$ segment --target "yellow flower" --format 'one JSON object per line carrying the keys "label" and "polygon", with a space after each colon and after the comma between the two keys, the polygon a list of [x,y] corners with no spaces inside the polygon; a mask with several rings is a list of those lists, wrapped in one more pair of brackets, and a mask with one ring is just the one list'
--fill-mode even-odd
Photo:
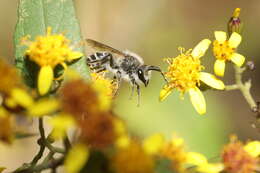
{"label": "yellow flower", "polygon": [[51,118],[49,121],[49,123],[52,127],[53,125],[53,129],[51,133],[51,137],[56,140],[63,139],[66,135],[67,130],[76,126],[76,123],[74,119],[69,115],[65,114],[61,114]]}
{"label": "yellow flower", "polygon": [[46,94],[49,90],[52,84],[52,82],[54,78],[54,68],[58,65],[62,65],[65,70],[67,67],[66,62],[70,62],[83,56],[83,54],[79,52],[74,52],[69,46],[70,41],[63,35],[61,34],[51,34],[51,27],[47,27],[47,34],[44,36],[38,36],[35,41],[29,44],[29,47],[25,54],[29,57],[30,61],[31,60],[38,64],[40,66],[40,70],[38,76],[38,86],[39,94],[42,95]]}
{"label": "yellow flower", "polygon": [[233,14],[228,23],[228,33],[230,34],[234,32],[240,33],[242,28],[242,23],[239,17],[241,9],[240,8],[236,8],[233,13]]}
{"label": "yellow flower", "polygon": [[154,171],[155,162],[154,157],[148,154],[144,151],[142,146],[138,142],[134,141],[133,141],[125,148],[124,148],[116,150],[114,157],[113,157],[111,162],[113,170],[116,173],[153,173]]}
{"label": "yellow flower", "polygon": [[116,86],[114,82],[113,84],[113,80],[107,79],[104,76],[104,74],[95,73],[91,73],[92,81],[92,86],[96,91],[97,92],[100,104],[100,109],[103,111],[109,110],[111,106],[112,100],[113,94],[114,96],[114,91],[116,90]]}
{"label": "yellow flower", "polygon": [[160,101],[164,100],[175,88],[183,94],[189,91],[190,99],[196,110],[199,114],[204,114],[206,111],[206,105],[204,97],[202,93],[199,89],[200,81],[204,82],[206,84],[211,87],[216,89],[223,90],[225,86],[223,82],[215,77],[215,76],[208,73],[201,71],[205,68],[201,64],[200,59],[205,53],[209,46],[211,41],[207,39],[203,39],[193,50],[184,51],[182,48],[180,51],[180,55],[174,58],[169,58],[165,60],[169,64],[168,71],[164,74],[168,78],[169,83],[164,86],[160,93]]}
{"label": "yellow flower", "polygon": [[67,173],[76,173],[80,172],[80,171],[86,163],[89,157],[89,150],[87,146],[79,143],[80,144],[76,144],[71,148],[66,157],[64,165],[65,165],[65,169]]}
{"label": "yellow flower", "polygon": [[143,147],[145,151],[149,154],[157,154],[162,148],[165,143],[164,136],[162,134],[156,133],[158,134],[155,134],[151,136],[150,136],[143,141]]}
{"label": "yellow flower", "polygon": [[166,143],[163,148],[162,147],[161,154],[162,156],[167,158],[168,159],[172,162],[171,166],[173,170],[179,172],[183,172],[184,170],[184,165],[186,162],[186,156],[187,154],[185,150],[184,149],[184,141],[182,138],[176,137],[174,134],[173,137],[170,142]]}
{"label": "yellow flower", "polygon": [[216,58],[217,59],[214,65],[214,71],[216,75],[220,76],[224,76],[225,66],[225,62],[227,61],[231,61],[239,67],[242,66],[245,60],[245,57],[242,55],[238,53],[236,53],[236,49],[239,45],[240,44],[242,39],[241,35],[235,32],[233,32],[228,41],[227,39],[227,35],[225,32],[221,31],[215,31],[215,36],[216,40],[213,43],[213,51],[214,55]]}
{"label": "yellow flower", "polygon": [[230,173],[252,173],[258,168],[260,161],[259,157],[257,156],[260,156],[260,142],[258,141],[254,141],[250,142],[245,145],[241,142],[237,140],[236,136],[232,136],[231,138],[231,142],[224,147],[222,154],[222,159],[225,166],[225,171],[229,172]]}

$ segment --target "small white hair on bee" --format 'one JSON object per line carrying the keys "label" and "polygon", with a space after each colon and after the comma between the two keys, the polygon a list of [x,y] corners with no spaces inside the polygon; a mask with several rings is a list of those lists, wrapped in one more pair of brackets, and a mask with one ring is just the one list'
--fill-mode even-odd
{"label": "small white hair on bee", "polygon": [[144,64],[143,58],[137,54],[128,50],[124,50],[126,51],[122,51],[127,55],[129,55],[134,57],[142,64]]}

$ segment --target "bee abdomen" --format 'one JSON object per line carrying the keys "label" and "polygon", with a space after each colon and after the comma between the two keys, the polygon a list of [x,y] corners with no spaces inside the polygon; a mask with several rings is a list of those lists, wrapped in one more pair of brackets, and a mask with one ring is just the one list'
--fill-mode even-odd
{"label": "bee abdomen", "polygon": [[97,52],[87,57],[86,61],[88,66],[89,66],[91,70],[97,73],[107,70],[106,69],[104,65],[107,61],[108,62],[111,55],[110,53],[104,52]]}
{"label": "bee abdomen", "polygon": [[106,52],[97,52],[87,57],[87,63],[93,63],[103,60],[103,59],[108,57],[110,54]]}

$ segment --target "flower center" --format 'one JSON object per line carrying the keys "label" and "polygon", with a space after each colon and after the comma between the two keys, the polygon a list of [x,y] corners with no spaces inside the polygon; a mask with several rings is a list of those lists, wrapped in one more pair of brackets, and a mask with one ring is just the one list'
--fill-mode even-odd
{"label": "flower center", "polygon": [[73,53],[71,49],[69,47],[69,40],[67,39],[61,34],[51,35],[51,30],[50,26],[47,30],[47,32],[46,36],[40,36],[36,37],[36,40],[29,45],[29,49],[26,52],[26,53],[32,61],[36,62],[37,64],[41,66],[45,66],[50,65],[48,66],[54,67],[58,64],[59,64],[67,60],[69,56]]}
{"label": "flower center", "polygon": [[200,78],[199,72],[204,68],[201,64],[199,58],[194,58],[191,54],[191,49],[183,53],[185,49],[181,48],[180,49],[180,55],[174,58],[165,59],[169,65],[168,70],[169,71],[165,73],[166,77],[170,79],[169,83],[170,87],[175,88],[176,88],[181,92],[183,93],[192,88],[195,88],[199,83],[199,76]]}
{"label": "flower center", "polygon": [[235,51],[235,48],[230,47],[228,41],[223,42],[225,43],[219,43],[216,39],[213,43],[213,52],[216,58],[220,60],[230,60],[231,56]]}

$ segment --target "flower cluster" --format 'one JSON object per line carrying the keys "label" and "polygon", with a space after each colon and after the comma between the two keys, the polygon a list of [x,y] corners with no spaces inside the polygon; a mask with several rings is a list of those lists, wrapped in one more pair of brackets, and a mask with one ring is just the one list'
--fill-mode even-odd
{"label": "flower cluster", "polygon": [[[163,100],[175,89],[181,92],[182,95],[187,92],[189,93],[191,102],[198,113],[202,114],[206,113],[206,103],[204,97],[202,93],[199,89],[202,82],[210,87],[214,89],[222,90],[226,89],[224,83],[213,75],[209,74],[210,73],[201,72],[205,67],[201,65],[200,58],[205,54],[209,47],[212,42],[208,39],[203,39],[193,50],[191,49],[185,52],[183,48],[180,48],[180,55],[174,58],[168,58],[164,60],[168,63],[168,71],[164,73],[166,77],[169,81],[163,88],[160,93],[160,100]],[[229,39],[227,39],[227,34],[223,31],[215,31],[215,37],[216,39],[213,43],[213,53],[216,58],[214,66],[214,71],[216,75],[223,77],[225,69],[225,62],[232,61],[236,66],[240,67],[244,64],[245,58],[244,56],[236,52],[236,50],[242,39],[241,35],[234,31],[238,31],[240,22],[239,17],[240,9],[236,9],[230,22],[231,32]]]}
{"label": "flower cluster", "polygon": [[[113,101],[118,85],[112,80],[105,77],[105,73],[91,73],[89,79],[85,79],[67,67],[68,63],[83,56],[82,53],[73,51],[69,40],[62,34],[52,34],[49,26],[45,36],[37,36],[34,42],[23,40],[28,47],[25,53],[26,60],[33,61],[40,68],[37,81],[39,91],[30,90],[24,85],[20,76],[14,68],[0,59],[0,141],[11,143],[15,138],[15,118],[37,118],[39,122],[39,137],[38,142],[40,149],[31,162],[22,166],[13,172],[19,173],[26,172],[40,172],[44,169],[50,168],[55,172],[57,167],[64,164],[65,171],[69,173],[92,172],[137,173],[175,172],[182,173],[253,173],[260,170],[260,141],[250,141],[244,144],[233,136],[228,144],[223,147],[218,161],[214,162],[209,161],[205,156],[197,152],[192,152],[187,149],[183,139],[175,135],[170,139],[166,139],[163,134],[156,133],[143,139],[133,134],[128,130],[124,121],[117,116],[113,110]],[[202,91],[202,87],[205,83],[208,87],[218,90],[224,90],[226,85],[212,74],[205,72],[205,66],[201,64],[201,59],[206,53],[212,42],[208,39],[203,39],[192,49],[179,48],[180,54],[174,58],[166,58],[165,61],[168,65],[168,69],[164,74],[168,82],[160,92],[160,101],[168,97],[173,90],[180,91],[182,99],[185,93],[189,93],[191,103],[199,114],[206,114],[206,103]],[[215,75],[224,76],[226,62],[232,61],[239,68],[245,63],[245,57],[237,52],[237,48],[243,37],[239,34],[240,28],[240,21],[239,17],[240,9],[236,9],[229,23],[229,35],[222,31],[215,31],[215,41],[213,41],[213,53],[216,58],[214,69]],[[49,94],[54,80],[65,79],[53,94]],[[44,126],[44,122],[48,122],[52,132],[46,135]],[[63,67],[64,71],[59,77],[55,69],[59,66]],[[55,142],[63,140],[63,147],[57,147]],[[45,148],[49,151],[48,155],[43,159]],[[5,169],[1,166],[0,173]],[[56,157],[57,152],[61,157]],[[166,168],[160,170],[162,166]],[[42,158],[43,162],[39,163]]]}
{"label": "flower cluster", "polygon": [[204,97],[202,93],[199,89],[200,83],[201,81],[211,87],[216,89],[223,90],[225,86],[223,82],[215,77],[215,76],[208,73],[201,71],[205,68],[201,64],[200,58],[204,55],[210,45],[211,41],[207,39],[203,39],[193,50],[189,50],[185,52],[181,47],[180,51],[180,55],[174,58],[169,58],[165,60],[169,64],[168,71],[164,75],[169,79],[169,83],[165,85],[160,94],[160,100],[163,100],[175,89],[179,90],[183,95],[185,92],[189,92],[191,101],[193,105],[199,114],[204,114],[206,111],[206,103]]}
{"label": "flower cluster", "polygon": [[[47,32],[45,36],[37,36],[34,42],[30,42],[24,38],[23,41],[24,44],[28,45],[28,49],[26,52],[26,57],[29,57],[30,60],[33,61],[40,66],[40,70],[38,76],[38,90],[40,95],[45,95],[50,90],[52,83],[54,79],[54,69],[57,65],[61,65],[66,71],[67,67],[66,63],[82,57],[83,55],[82,53],[78,52],[72,51],[72,48],[69,46],[70,42],[63,34],[52,34],[51,31],[51,27],[47,27]],[[60,76],[60,77],[55,80],[57,80],[62,78],[62,76]]]}

